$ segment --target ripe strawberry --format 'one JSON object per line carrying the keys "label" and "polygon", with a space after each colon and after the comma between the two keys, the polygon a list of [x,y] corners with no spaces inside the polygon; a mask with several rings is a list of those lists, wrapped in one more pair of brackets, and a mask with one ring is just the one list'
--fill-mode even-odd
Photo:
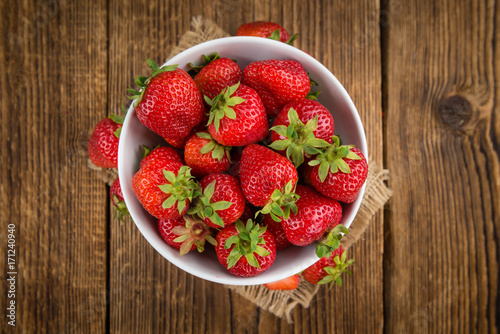
{"label": "ripe strawberry", "polygon": [[307,186],[297,185],[296,192],[300,199],[296,202],[297,208],[297,214],[292,213],[289,218],[281,220],[281,224],[287,239],[293,244],[299,246],[306,246],[322,238],[326,231],[340,223],[342,216],[342,207],[338,201],[328,198],[320,194],[313,189]]}
{"label": "ripe strawberry", "polygon": [[269,129],[268,121],[263,103],[256,91],[249,87],[238,83],[238,84],[228,87],[220,94],[213,99],[205,98],[206,102],[211,106],[208,124],[208,129],[213,138],[222,145],[229,146],[242,146],[258,142],[262,140],[267,136]]}
{"label": "ripe strawberry", "polygon": [[300,275],[297,274],[275,282],[264,284],[265,287],[270,290],[292,290],[296,289],[299,285],[300,281]]}
{"label": "ripe strawberry", "polygon": [[212,99],[219,95],[224,88],[235,85],[243,79],[243,72],[236,62],[228,58],[219,58],[211,61],[206,65],[194,76],[194,80],[202,95],[206,96],[211,99]]}
{"label": "ripe strawberry", "polygon": [[290,246],[291,244],[289,240],[287,238],[284,231],[283,227],[281,223],[276,221],[269,215],[264,215],[263,223],[267,226],[268,231],[270,231],[273,235],[275,237],[276,249],[277,252]]}
{"label": "ripe strawberry", "polygon": [[240,218],[245,208],[245,198],[241,190],[239,182],[235,177],[227,174],[216,173],[207,175],[200,181],[201,193],[196,198],[188,213],[194,215],[198,215],[209,227],[219,228],[227,226],[235,222]]}
{"label": "ripe strawberry", "polygon": [[119,134],[120,134],[123,122],[123,116],[112,115],[100,121],[95,127],[89,141],[88,151],[88,155],[92,163],[98,167],[107,168],[117,168]]}
{"label": "ripe strawberry", "polygon": [[115,207],[115,213],[118,217],[119,220],[123,220],[123,218],[129,214],[128,210],[124,201],[124,199],[120,183],[119,178],[116,178],[114,182],[112,184],[110,188],[110,197],[112,205]]}
{"label": "ripe strawberry", "polygon": [[260,213],[266,214],[270,214],[275,220],[279,220],[278,216],[288,217],[291,209],[295,214],[297,208],[295,204],[297,197],[294,191],[298,178],[297,171],[293,165],[289,160],[270,149],[260,145],[254,144],[245,147],[243,151],[240,163],[240,177],[242,190],[247,200],[252,204],[263,208]]}
{"label": "ripe strawberry", "polygon": [[215,239],[211,236],[211,232],[208,226],[200,220],[187,215],[182,217],[171,219],[159,219],[158,226],[160,233],[165,242],[172,247],[180,250],[180,254],[181,256],[196,249],[200,252],[204,251],[205,240],[214,245],[216,244]]}
{"label": "ripe strawberry", "polygon": [[246,226],[239,220],[234,224],[230,225],[221,230],[216,237],[217,245],[215,248],[219,262],[231,273],[237,276],[245,277],[249,277],[257,275],[268,269],[274,262],[276,255],[274,236],[263,227],[251,220],[247,221]]}
{"label": "ripe strawberry", "polygon": [[270,147],[277,150],[280,154],[284,154],[298,167],[304,162],[304,158],[308,159],[312,156],[318,154],[317,148],[322,148],[327,146],[332,143],[332,137],[334,133],[334,121],[332,116],[328,110],[318,102],[310,99],[305,99],[287,104],[279,113],[275,120],[272,128],[271,137],[272,142]]}
{"label": "ripe strawberry", "polygon": [[184,70],[177,68],[177,65],[172,65],[160,67],[153,61],[148,59],[148,65],[154,70],[149,78],[141,76],[136,79],[136,84],[140,87],[140,91],[129,89],[132,94],[130,98],[136,100],[134,104],[138,119],[147,127],[164,138],[168,142],[175,147],[181,148],[193,127],[199,124],[203,118],[204,108],[202,97],[194,81]]}
{"label": "ripe strawberry", "polygon": [[230,167],[230,151],[231,147],[221,145],[214,141],[210,134],[207,132],[198,132],[189,138],[185,146],[184,157],[186,163],[192,170],[192,174],[197,177],[201,177],[213,173],[225,172]]}
{"label": "ripe strawberry", "polygon": [[135,195],[145,209],[152,215],[158,218],[171,219],[180,217],[186,213],[193,198],[194,192],[198,186],[194,180],[190,173],[190,168],[176,161],[161,159],[155,159],[142,166],[132,179],[132,188]]}
{"label": "ripe strawberry", "polygon": [[170,147],[166,146],[159,146],[155,148],[151,151],[147,146],[143,145],[144,152],[143,153],[143,157],[140,163],[140,168],[146,164],[150,161],[156,159],[160,159],[176,161],[182,163],[182,159],[178,152],[174,149]]}
{"label": "ripe strawberry", "polygon": [[341,146],[338,137],[333,136],[333,144],[328,147],[313,160],[309,162],[309,165],[315,167],[310,170],[310,181],[317,191],[330,198],[346,203],[350,203],[356,200],[360,190],[367,178],[368,172],[368,167],[366,159],[362,153],[352,145],[345,145]]}
{"label": "ripe strawberry", "polygon": [[346,262],[346,253],[341,246],[328,257],[324,257],[311,266],[305,269],[302,273],[303,278],[312,284],[326,284],[331,283],[330,288],[335,283],[341,287],[342,281],[341,274],[344,272],[350,275],[352,275],[350,271],[346,268],[354,263],[352,259]]}
{"label": "ripe strawberry", "polygon": [[310,89],[310,80],[306,72],[300,63],[294,60],[280,60],[272,59],[270,60],[256,61],[249,64],[244,70],[244,79],[243,83],[256,90],[263,102],[267,113],[269,117],[275,117],[284,106],[289,103],[300,100],[306,97]]}
{"label": "ripe strawberry", "polygon": [[288,32],[282,27],[277,23],[262,21],[257,21],[244,24],[239,27],[237,31],[236,36],[253,36],[258,37],[269,38],[283,42],[291,45],[296,38],[297,34],[293,35],[291,39]]}

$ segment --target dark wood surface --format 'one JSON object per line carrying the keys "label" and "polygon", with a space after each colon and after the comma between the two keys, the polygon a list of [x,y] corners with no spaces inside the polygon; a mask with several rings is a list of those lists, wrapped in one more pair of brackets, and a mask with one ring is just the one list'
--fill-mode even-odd
{"label": "dark wood surface", "polygon": [[[500,114],[500,4],[495,1],[338,1],[112,1],[0,1],[0,157],[2,165],[0,172],[0,273],[1,331],[49,333],[100,332],[131,333],[154,332],[179,333],[475,333],[497,332],[500,319],[499,276],[500,198]],[[219,284],[203,281],[173,267],[153,249],[131,221],[118,222],[111,214],[107,187],[86,164],[86,145],[94,125],[107,114],[116,113],[135,77],[146,72],[145,58],[163,61],[197,14],[213,20],[232,35],[241,23],[264,19],[280,23],[289,31],[301,33],[295,45],[322,61],[343,84],[355,102],[365,126],[371,158],[390,169],[394,195],[384,210],[376,214],[368,230],[349,252],[357,260],[351,277],[345,277],[343,288],[321,289],[309,309],[295,308],[292,325],[259,308]],[[16,256],[16,328],[7,325],[8,224],[15,224]]]}

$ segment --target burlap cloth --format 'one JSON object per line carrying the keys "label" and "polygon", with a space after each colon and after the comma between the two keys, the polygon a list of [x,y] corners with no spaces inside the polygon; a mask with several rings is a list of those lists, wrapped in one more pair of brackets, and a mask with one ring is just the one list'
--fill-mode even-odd
{"label": "burlap cloth", "polygon": [[[253,286],[228,286],[226,287],[239,294],[253,303],[281,318],[286,318],[289,323],[293,322],[291,315],[297,305],[308,308],[320,286],[313,285],[302,279],[298,288],[291,291],[271,291],[261,285]],[[342,238],[341,243],[346,250],[361,236],[369,225],[372,217],[388,200],[393,192],[387,188],[385,182],[388,178],[388,170],[382,169],[369,159],[369,167],[366,190],[358,212],[349,229],[349,233]],[[167,59],[171,58],[180,52],[199,43],[230,35],[210,20],[198,16],[192,18],[192,30],[185,33],[179,41],[178,45],[172,49]],[[110,185],[117,176],[116,170],[110,169],[103,169],[95,166],[89,161],[89,168],[96,170],[103,181]]]}

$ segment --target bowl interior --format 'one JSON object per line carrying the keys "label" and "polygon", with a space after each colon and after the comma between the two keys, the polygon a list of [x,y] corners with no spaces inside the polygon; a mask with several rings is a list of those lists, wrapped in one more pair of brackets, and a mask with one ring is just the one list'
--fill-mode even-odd
{"label": "bowl interior", "polygon": [[[236,277],[228,272],[218,261],[214,251],[207,247],[207,251],[201,254],[193,252],[180,257],[177,251],[166,244],[161,237],[157,228],[157,220],[146,212],[133,194],[131,180],[139,165],[142,145],[154,146],[159,143],[163,143],[162,139],[143,125],[137,118],[134,108],[131,106],[124,122],[119,145],[118,168],[121,185],[126,204],[135,223],[148,242],[165,258],[178,267],[200,278],[219,283],[237,285],[253,285],[276,281],[300,272],[318,260],[314,244],[306,247],[290,247],[279,252],[272,267],[258,276],[247,278]],[[190,62],[201,63],[203,54],[218,52],[221,56],[236,59],[242,69],[252,61],[270,59],[294,59],[302,64],[312,79],[318,82],[321,93],[318,99],[333,115],[335,123],[335,131],[341,138],[344,143],[354,144],[367,156],[366,140],[362,124],[354,104],[343,87],[328,69],[306,53],[294,47],[273,40],[255,37],[228,37],[202,43],[182,52],[169,60],[167,64],[179,64],[180,68],[188,70]],[[357,200],[353,203],[344,206],[342,224],[349,227],[360,205],[364,191],[364,186]]]}

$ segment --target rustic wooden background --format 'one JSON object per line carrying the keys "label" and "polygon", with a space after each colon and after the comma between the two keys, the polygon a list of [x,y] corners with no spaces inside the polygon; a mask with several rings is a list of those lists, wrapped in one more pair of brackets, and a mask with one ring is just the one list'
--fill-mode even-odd
{"label": "rustic wooden background", "polygon": [[[427,333],[494,333],[500,325],[499,270],[500,207],[500,5],[499,1],[409,1],[397,0],[309,1],[233,0],[147,1],[7,0],[0,1],[0,162],[0,229],[0,326],[5,333],[14,329],[7,325],[7,224],[15,224],[17,272],[17,332],[57,333],[90,332],[136,333],[149,332],[184,333]],[[341,289],[322,288],[309,309],[295,308],[292,325],[253,305],[221,285],[203,281],[173,267],[150,247],[131,221],[120,222],[111,218],[107,188],[87,166],[85,150],[92,127],[109,113],[116,113],[135,77],[146,72],[146,57],[162,61],[189,26],[192,15],[208,17],[233,35],[241,23],[257,20],[272,20],[301,35],[295,45],[317,58],[339,78],[357,105],[366,129],[371,157],[391,170],[390,186],[395,194],[383,212],[377,213],[365,235],[352,248],[349,254],[357,260],[352,277],[346,278]]]}

